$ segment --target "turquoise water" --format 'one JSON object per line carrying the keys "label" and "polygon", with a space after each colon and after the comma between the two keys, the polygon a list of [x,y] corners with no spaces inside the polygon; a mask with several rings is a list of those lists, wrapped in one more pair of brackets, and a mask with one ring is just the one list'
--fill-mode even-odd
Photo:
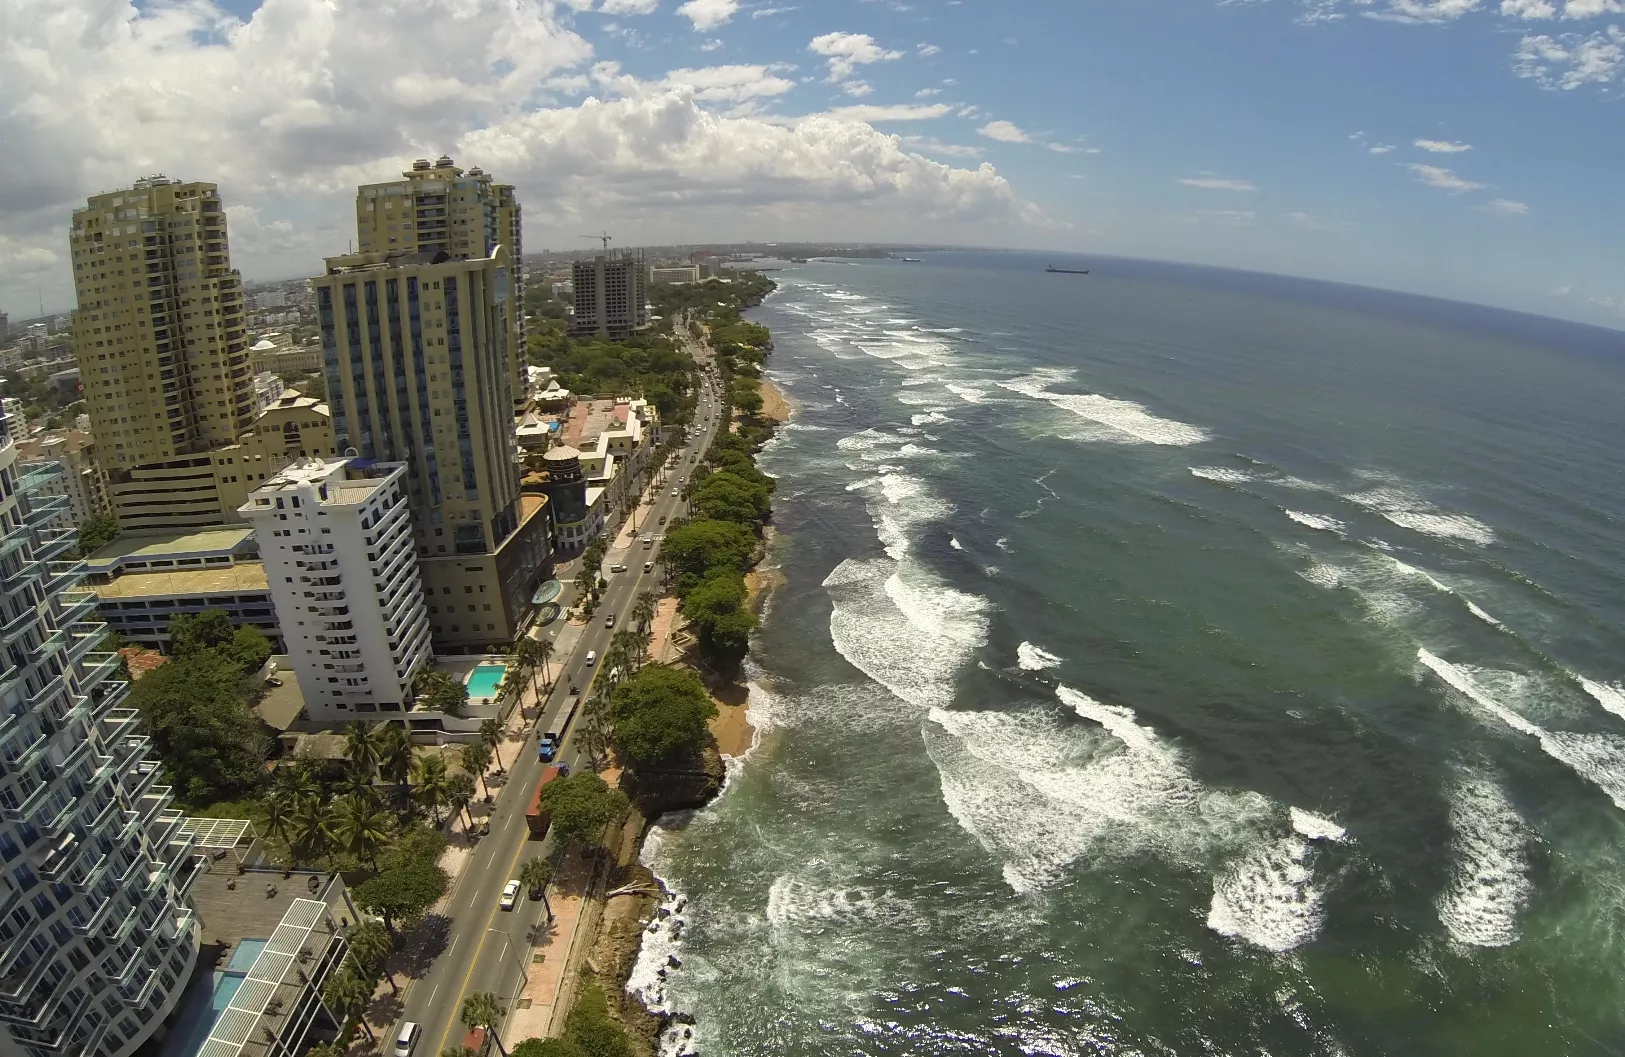
{"label": "turquoise water", "polygon": [[268,940],[246,938],[241,940],[233,952],[228,963],[227,970],[246,974],[251,968],[254,962],[268,944]]}
{"label": "turquoise water", "polygon": [[481,664],[475,667],[469,678],[467,685],[469,698],[473,700],[492,697],[505,672],[505,664]]}
{"label": "turquoise water", "polygon": [[955,252],[912,263],[811,264],[774,273],[782,286],[757,313],[777,342],[769,369],[798,411],[760,460],[777,481],[773,562],[784,573],[752,644],[752,715],[765,737],[707,811],[661,821],[645,857],[680,897],[646,946],[633,982],[652,1003],[696,1016],[667,1046],[722,1057],[749,1055],[1113,1055],[1151,1057],[1601,1057],[1625,1051],[1625,334],[1381,292],[1139,262],[1090,261],[1091,276],[1044,275],[1045,257]]}

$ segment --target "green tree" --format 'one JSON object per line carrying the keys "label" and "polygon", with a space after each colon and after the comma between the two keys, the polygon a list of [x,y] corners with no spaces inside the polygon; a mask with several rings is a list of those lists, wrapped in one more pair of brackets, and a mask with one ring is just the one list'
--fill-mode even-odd
{"label": "green tree", "polygon": [[272,652],[271,643],[259,629],[250,625],[243,625],[236,628],[229,643],[221,647],[237,661],[245,674],[250,675],[258,672],[265,664]]}
{"label": "green tree", "polygon": [[555,779],[542,787],[540,803],[550,814],[552,832],[562,844],[586,847],[599,846],[606,825],[625,814],[628,806],[627,797],[618,789],[610,788],[595,772],[577,772],[566,777]]}
{"label": "green tree", "polygon": [[756,624],[756,617],[746,604],[746,589],[742,576],[733,570],[720,570],[698,583],[685,593],[678,607],[699,641],[701,652],[720,667],[730,669],[742,659],[748,649],[749,634]]}
{"label": "green tree", "polygon": [[357,720],[347,724],[345,728],[345,744],[349,763],[354,770],[370,777],[374,770],[378,758],[377,751],[378,747],[371,730],[365,722]]}
{"label": "green tree", "polygon": [[465,771],[459,771],[449,776],[447,783],[447,803],[454,814],[463,814],[471,827],[473,818],[467,809],[473,800],[475,793],[475,783],[473,775]]}
{"label": "green tree", "polygon": [[624,1030],[609,1014],[607,1000],[601,988],[592,980],[584,980],[577,998],[566,1018],[565,1037],[589,1057],[631,1057],[633,1050]]}
{"label": "green tree", "polygon": [[404,725],[386,721],[375,731],[374,740],[379,772],[385,780],[395,785],[397,801],[411,802],[405,795],[407,788],[413,756],[410,734]]}
{"label": "green tree", "polygon": [[389,815],[376,809],[376,805],[367,798],[352,795],[343,798],[334,806],[331,830],[337,843],[348,852],[371,865],[375,873],[378,868],[377,856],[379,850],[390,837]]}
{"label": "green tree", "polygon": [[376,921],[366,920],[358,924],[351,932],[348,938],[350,955],[365,969],[368,975],[383,975],[390,985],[392,992],[398,994],[399,990],[392,977],[385,972],[387,960],[393,949],[393,938],[388,929]]}
{"label": "green tree", "polygon": [[440,806],[446,803],[448,788],[447,768],[444,759],[437,753],[418,757],[413,762],[411,769],[411,779],[413,787],[413,797],[420,806],[433,815],[437,824],[440,820]]}
{"label": "green tree", "polygon": [[419,673],[414,686],[414,695],[425,707],[453,716],[460,716],[468,698],[466,683],[451,678],[448,674],[437,669],[425,668]]}
{"label": "green tree", "polygon": [[441,1057],[482,1057],[474,1049],[463,1045],[444,1047],[441,1051]]}
{"label": "green tree", "polygon": [[356,886],[353,892],[356,905],[381,917],[392,934],[400,927],[411,927],[444,895],[449,883],[448,874],[434,862],[417,859],[401,859],[391,856],[386,858],[380,873]]}
{"label": "green tree", "polygon": [[477,776],[487,798],[490,796],[488,787],[485,783],[485,772],[492,759],[491,749],[482,741],[464,744],[460,750],[462,768],[472,776]]}
{"label": "green tree", "polygon": [[653,591],[643,591],[638,596],[632,610],[631,615],[636,625],[642,628],[647,628],[650,624],[658,609],[658,599]]}
{"label": "green tree", "polygon": [[567,1038],[537,1038],[533,1037],[522,1041],[509,1052],[509,1057],[586,1057],[585,1051]]}
{"label": "green tree", "polygon": [[491,717],[482,721],[479,730],[479,735],[484,744],[490,747],[499,769],[504,767],[500,752],[500,746],[505,736],[505,730],[501,719],[497,717]]}
{"label": "green tree", "polygon": [[697,752],[709,739],[707,721],[716,715],[716,708],[699,679],[692,671],[650,664],[615,689],[612,702],[612,741],[621,760],[632,767],[646,767],[689,756]]}
{"label": "green tree", "polygon": [[518,877],[530,892],[532,898],[542,899],[549,922],[554,918],[546,895],[546,888],[552,879],[554,873],[552,864],[547,860],[538,856],[527,860],[521,867]]}
{"label": "green tree", "polygon": [[506,1054],[496,1029],[507,1012],[502,1009],[498,998],[493,992],[473,992],[465,997],[459,1011],[459,1018],[469,1029],[484,1028],[489,1038],[496,1042],[500,1053]]}
{"label": "green tree", "polygon": [[679,585],[697,582],[715,570],[728,569],[743,571],[746,561],[755,549],[756,539],[749,528],[736,523],[710,520],[678,522],[669,527],[662,552],[662,560],[678,579]]}
{"label": "green tree", "polygon": [[77,548],[80,554],[87,557],[104,547],[117,537],[119,531],[116,520],[112,515],[103,513],[93,515],[80,525],[78,532]]}
{"label": "green tree", "polygon": [[169,628],[171,657],[186,658],[203,651],[217,649],[232,642],[236,630],[227,613],[218,609],[211,609],[195,614],[184,614],[174,617]]}
{"label": "green tree", "polygon": [[287,830],[290,849],[296,862],[311,862],[325,854],[332,842],[326,806],[316,796],[298,801],[287,822]]}
{"label": "green tree", "polygon": [[338,1046],[328,1043],[317,1043],[309,1048],[305,1057],[345,1057],[344,1053]]}
{"label": "green tree", "polygon": [[328,979],[323,990],[323,999],[330,1009],[341,1014],[348,1022],[359,1025],[370,1040],[374,1035],[364,1016],[365,1007],[372,997],[373,985],[346,964]]}
{"label": "green tree", "polygon": [[164,764],[169,780],[189,802],[198,804],[237,797],[257,787],[263,777],[262,765],[271,747],[264,725],[249,709],[237,667],[232,663],[206,650],[173,660],[153,670],[134,685],[128,702],[144,716],[154,749]]}

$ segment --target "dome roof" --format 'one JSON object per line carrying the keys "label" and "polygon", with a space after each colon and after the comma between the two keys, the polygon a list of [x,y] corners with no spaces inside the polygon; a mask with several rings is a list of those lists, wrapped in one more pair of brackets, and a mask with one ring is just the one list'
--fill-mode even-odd
{"label": "dome roof", "polygon": [[562,445],[549,450],[543,456],[545,460],[561,462],[571,460],[578,460],[581,455],[580,451],[568,445]]}

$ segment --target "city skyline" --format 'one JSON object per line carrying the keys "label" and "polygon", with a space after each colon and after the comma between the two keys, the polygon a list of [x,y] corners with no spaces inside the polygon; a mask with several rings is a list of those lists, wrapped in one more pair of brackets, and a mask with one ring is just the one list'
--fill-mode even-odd
{"label": "city skyline", "polygon": [[0,66],[6,73],[0,136],[13,145],[0,198],[0,304],[19,317],[42,296],[51,312],[69,303],[71,267],[62,234],[74,203],[160,170],[173,179],[217,181],[228,204],[235,261],[252,280],[294,278],[350,243],[355,185],[391,179],[416,158],[446,154],[509,179],[527,207],[530,245],[564,247],[607,225],[620,245],[820,239],[953,243],[1148,257],[1344,281],[1479,302],[1617,327],[1625,325],[1625,270],[1609,179],[1625,150],[1606,130],[1625,59],[1618,4],[1393,0],[1187,5],[1155,23],[1131,11],[996,8],[984,3],[774,5],[723,0],[577,0],[563,4],[439,0],[412,23],[355,43],[374,5],[307,12],[308,0],[212,5],[68,6],[50,18],[18,19]]}

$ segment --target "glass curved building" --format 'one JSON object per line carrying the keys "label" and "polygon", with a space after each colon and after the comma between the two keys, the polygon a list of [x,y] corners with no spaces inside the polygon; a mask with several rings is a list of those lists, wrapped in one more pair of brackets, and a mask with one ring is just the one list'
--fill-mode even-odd
{"label": "glass curved building", "polygon": [[66,497],[39,494],[60,469],[55,463],[21,474],[8,422],[0,415],[0,1057],[124,1057],[146,1041],[172,1010],[198,957],[198,929],[185,899],[191,839],[140,733],[136,710],[121,706],[130,687],[118,677],[119,655],[97,650],[108,629],[96,619],[96,595],[81,588],[87,564],[70,556],[75,530],[50,526],[67,504]]}

